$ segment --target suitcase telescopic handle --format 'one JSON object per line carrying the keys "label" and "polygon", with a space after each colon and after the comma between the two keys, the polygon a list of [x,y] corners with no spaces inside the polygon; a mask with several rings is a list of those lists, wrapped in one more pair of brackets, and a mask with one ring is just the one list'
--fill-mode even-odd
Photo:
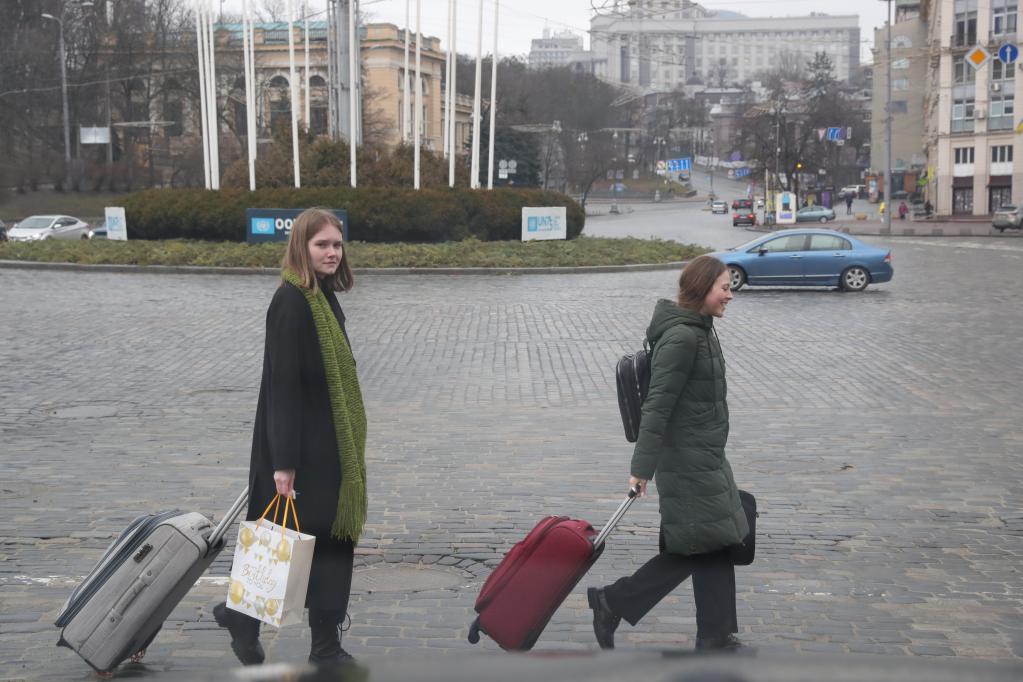
{"label": "suitcase telescopic handle", "polygon": [[619,506],[611,518],[605,525],[594,539],[593,544],[595,548],[599,548],[606,540],[636,499],[640,496],[641,489],[638,483],[628,491],[628,496]]}
{"label": "suitcase telescopic handle", "polygon": [[239,497],[234,502],[211,534],[208,543],[209,548],[216,547],[221,541],[228,530],[248,503],[249,488],[247,486]]}

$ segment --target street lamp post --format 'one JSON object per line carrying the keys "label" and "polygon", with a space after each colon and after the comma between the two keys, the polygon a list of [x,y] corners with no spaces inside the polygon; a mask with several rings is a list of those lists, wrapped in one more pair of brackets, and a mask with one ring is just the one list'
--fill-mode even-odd
{"label": "street lamp post", "polygon": [[[59,25],[59,57],[61,73],[64,148],[65,156],[65,163],[64,186],[65,192],[71,187],[71,163],[70,130],[66,62],[66,53],[63,24],[64,13],[59,18],[48,13],[41,13],[42,18],[54,21]],[[83,2],[73,3],[79,7],[84,8],[93,6],[93,2],[87,0]]]}

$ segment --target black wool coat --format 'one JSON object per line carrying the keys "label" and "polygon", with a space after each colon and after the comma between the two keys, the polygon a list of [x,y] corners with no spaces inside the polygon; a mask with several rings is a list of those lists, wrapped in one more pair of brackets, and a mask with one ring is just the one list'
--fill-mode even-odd
{"label": "black wool coat", "polygon": [[[330,530],[336,515],[341,475],[341,470],[326,378],[318,336],[309,305],[302,291],[285,282],[274,294],[267,313],[263,368],[254,427],[249,475],[250,491],[247,520],[258,519],[275,494],[274,470],[295,469],[296,506],[301,531],[317,537],[306,605],[315,608],[342,608],[347,602],[351,577],[352,543],[331,538]],[[333,292],[324,292],[347,340],[344,314]]]}

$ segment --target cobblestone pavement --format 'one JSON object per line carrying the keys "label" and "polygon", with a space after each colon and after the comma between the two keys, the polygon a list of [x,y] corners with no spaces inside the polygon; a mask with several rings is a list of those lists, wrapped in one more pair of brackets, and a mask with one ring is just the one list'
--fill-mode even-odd
{"label": "cobblestone pavement", "polygon": [[[1021,421],[1023,309],[1018,294],[1023,253],[1008,249],[893,239],[895,280],[857,295],[823,290],[743,290],[718,327],[729,367],[732,426],[729,454],[740,485],[758,495],[762,511],[757,562],[737,572],[741,637],[767,651],[801,655],[869,653],[1016,660],[1023,656]],[[672,294],[674,272],[588,275],[512,276],[363,276],[355,292],[343,298],[370,413],[370,521],[360,552],[346,648],[369,664],[391,653],[439,656],[498,651],[488,639],[473,649],[465,641],[475,596],[493,564],[545,514],[570,514],[603,524],[624,493],[630,449],[622,437],[612,374],[618,355],[638,345],[656,297]],[[55,648],[54,614],[116,534],[137,514],[177,507],[222,514],[244,483],[261,359],[264,311],[276,282],[268,276],[174,276],[0,270],[0,443],[4,526],[0,538],[0,678],[88,679],[88,669],[71,651]],[[175,611],[148,653],[145,670],[168,676],[209,673],[234,666],[226,635],[212,623],[210,608],[224,593],[230,547]],[[632,571],[656,551],[656,494],[634,506],[602,559],[555,616],[538,646],[543,649],[595,649],[583,589]],[[633,628],[622,625],[620,649],[691,649],[696,628],[688,582]],[[302,661],[307,653],[308,629],[294,625],[264,636],[270,661]],[[447,586],[389,592],[385,572],[398,566],[444,571],[452,580]]]}

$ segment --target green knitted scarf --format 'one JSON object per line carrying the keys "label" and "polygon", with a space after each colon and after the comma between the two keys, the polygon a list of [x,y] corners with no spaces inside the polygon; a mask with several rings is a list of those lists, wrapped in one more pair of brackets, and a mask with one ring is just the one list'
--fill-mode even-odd
{"label": "green knitted scarf", "polygon": [[342,474],[337,511],[331,530],[332,537],[357,542],[364,527],[368,507],[366,485],[365,449],[367,426],[366,416],[352,352],[325,295],[318,287],[315,291],[304,286],[302,279],[288,269],[282,275],[284,280],[298,288],[304,295],[309,305],[317,332],[325,371]]}

